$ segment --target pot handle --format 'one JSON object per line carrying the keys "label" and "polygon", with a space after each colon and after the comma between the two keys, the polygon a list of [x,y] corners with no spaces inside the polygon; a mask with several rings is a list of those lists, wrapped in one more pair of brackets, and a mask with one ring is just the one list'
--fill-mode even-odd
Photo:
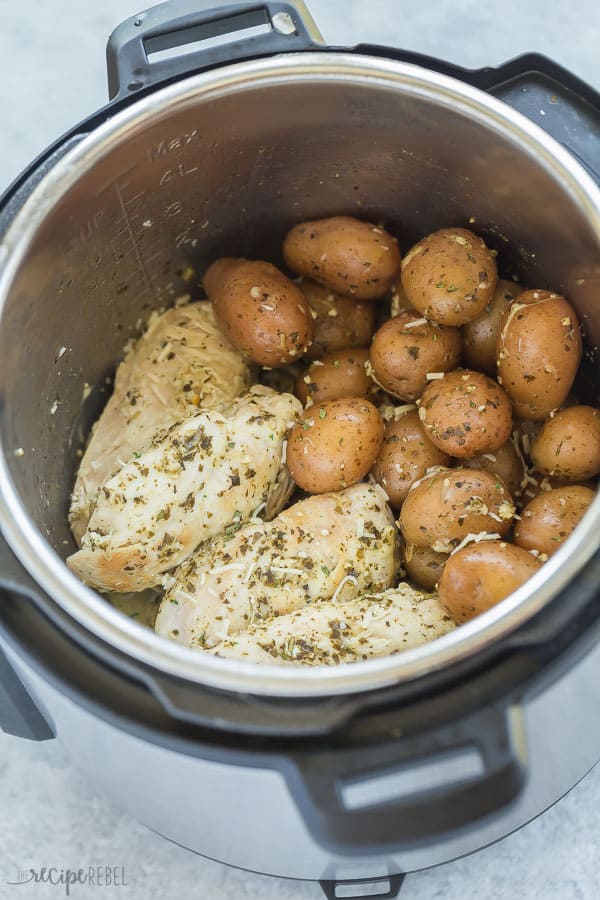
{"label": "pot handle", "polygon": [[505,709],[489,707],[456,724],[451,724],[430,734],[392,738],[384,744],[295,755],[288,776],[289,787],[310,831],[325,848],[341,855],[384,854],[394,848],[419,845],[450,834],[506,807],[518,797],[526,780],[526,745],[520,707]]}
{"label": "pot handle", "polygon": [[[55,737],[54,733],[16,673],[0,644],[0,729],[7,734],[31,740],[43,741]],[[0,532],[0,603],[3,599],[2,593],[8,591],[23,594],[30,594],[35,586],[11,550]]]}
{"label": "pot handle", "polygon": [[323,44],[323,39],[302,0],[240,0],[233,2],[214,0],[173,0],[160,4],[124,21],[111,34],[107,47],[107,59],[109,94],[111,101],[121,99],[149,86],[199,69],[256,56],[315,48]]}

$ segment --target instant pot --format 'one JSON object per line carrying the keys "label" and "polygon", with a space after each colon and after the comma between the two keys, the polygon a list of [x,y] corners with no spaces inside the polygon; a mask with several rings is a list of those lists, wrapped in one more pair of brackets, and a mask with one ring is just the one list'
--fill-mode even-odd
{"label": "instant pot", "polygon": [[320,880],[329,897],[363,890],[362,881],[376,882],[382,896],[395,896],[406,872],[448,861],[499,839],[546,809],[587,773],[600,756],[600,592],[600,499],[596,499],[574,534],[535,576],[503,603],[433,643],[392,657],[322,669],[266,666],[213,658],[159,638],[78,581],[63,563],[73,548],[66,511],[81,442],[106,400],[115,362],[150,311],[196,293],[202,271],[220,253],[280,261],[281,236],[296,222],[338,213],[384,222],[404,246],[442,225],[470,225],[497,251],[501,274],[565,293],[579,312],[587,346],[578,394],[597,404],[600,329],[600,95],[542,55],[527,55],[498,67],[471,71],[410,52],[379,46],[327,47],[302,2],[241,2],[224,5],[178,0],[141,13],[118,27],[107,45],[111,102],[52,145],[22,174],[0,201],[0,584],[0,723],[6,732],[41,741],[58,735],[78,766],[131,815],[174,842],[225,863],[279,876]]}

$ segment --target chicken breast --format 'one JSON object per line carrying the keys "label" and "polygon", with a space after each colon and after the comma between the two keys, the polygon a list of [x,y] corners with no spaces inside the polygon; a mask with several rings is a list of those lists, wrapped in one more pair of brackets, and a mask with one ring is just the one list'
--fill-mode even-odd
{"label": "chicken breast", "polygon": [[286,433],[302,410],[300,402],[290,394],[280,394],[265,386],[255,386],[227,407],[202,411],[174,426],[102,485],[79,551],[67,559],[67,564],[85,583],[100,590],[137,591],[157,585],[164,573],[181,563],[200,543],[222,532],[231,534],[253,515],[259,507],[274,515],[285,505],[294,487],[284,462]]}
{"label": "chicken breast", "polygon": [[330,665],[396,654],[431,641],[454,629],[455,625],[449,615],[441,608],[435,594],[423,593],[402,582],[398,587],[378,594],[365,594],[360,597],[342,602],[316,602],[290,613],[250,625],[247,631],[222,642],[209,653],[222,657],[239,659],[255,663],[305,665]]}
{"label": "chicken breast", "polygon": [[72,496],[69,518],[72,531],[79,546],[95,502],[99,488],[138,452],[144,451],[158,433],[204,408],[231,400],[248,388],[251,382],[251,371],[244,358],[217,328],[211,303],[203,301],[168,311],[151,319],[148,329],[117,369],[113,393],[93,429],[89,443],[80,464]]}
{"label": "chicken breast", "polygon": [[397,569],[397,531],[383,492],[377,485],[357,484],[341,492],[312,496],[288,508],[270,523],[255,522],[242,528],[232,537],[223,535],[204,545],[175,573],[175,582],[163,597],[155,627],[158,633],[190,647],[211,647],[237,634],[256,622],[274,615],[283,615],[316,600],[349,599],[370,590],[382,590],[392,585]]}

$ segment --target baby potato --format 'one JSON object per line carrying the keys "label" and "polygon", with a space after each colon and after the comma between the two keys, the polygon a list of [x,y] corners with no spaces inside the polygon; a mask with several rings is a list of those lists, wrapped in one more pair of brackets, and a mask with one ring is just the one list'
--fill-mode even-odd
{"label": "baby potato", "polygon": [[313,342],[307,352],[307,356],[312,359],[319,359],[326,353],[359,347],[367,347],[370,343],[375,327],[375,305],[370,302],[363,302],[337,294],[316,282],[304,279],[300,286],[309,304],[314,322],[314,333]]}
{"label": "baby potato", "polygon": [[449,462],[449,457],[435,446],[429,439],[422,428],[416,408],[397,419],[386,423],[382,448],[372,469],[372,475],[383,488],[387,494],[392,507],[399,509],[407,495],[412,484],[424,475],[427,469],[436,466],[446,466]]}
{"label": "baby potato", "polygon": [[521,513],[521,519],[517,522],[514,533],[514,542],[520,547],[550,556],[554,554],[571,534],[585,513],[595,496],[595,492],[587,487],[576,485],[569,485],[540,493],[524,507]]}
{"label": "baby potato", "polygon": [[523,462],[510,438],[500,447],[492,452],[483,453],[470,458],[461,459],[459,464],[467,468],[482,469],[499,476],[507,487],[513,498],[520,495],[525,474]]}
{"label": "baby potato", "polygon": [[461,348],[461,338],[459,329],[441,326],[428,322],[415,312],[405,310],[383,324],[374,336],[370,351],[370,360],[374,378],[383,389],[401,400],[414,400],[420,397],[427,384],[427,373],[449,371],[455,368],[460,358]]}
{"label": "baby potato", "polygon": [[441,468],[428,474],[412,486],[400,510],[399,525],[406,543],[432,548],[435,552],[450,553],[468,534],[496,533],[502,536],[509,530],[515,509],[507,488],[498,477],[483,470]]}
{"label": "baby potato", "polygon": [[550,412],[564,404],[573,383],[581,358],[582,346],[578,320],[574,310],[565,298],[557,294],[540,290],[524,291],[510,306],[503,316],[497,342],[497,356],[498,378],[512,401],[516,417],[538,421],[546,419]]}
{"label": "baby potato", "polygon": [[462,327],[463,349],[463,359],[467,366],[473,369],[495,377],[496,373],[496,346],[501,320],[508,306],[524,289],[511,281],[499,280],[493,297],[486,305],[484,311],[476,318]]}
{"label": "baby potato", "polygon": [[526,550],[502,541],[494,540],[469,544],[449,557],[439,581],[439,601],[458,625],[468,621],[487,610],[514,592],[540,568],[541,562]]}
{"label": "baby potato", "polygon": [[401,551],[401,557],[402,563],[410,579],[425,590],[432,591],[436,589],[444,567],[449,558],[448,554],[437,553],[427,547],[421,547],[411,544],[403,544]]}
{"label": "baby potato", "polygon": [[422,395],[419,411],[419,417],[428,436],[440,449],[454,457],[467,458],[499,449],[507,440],[511,432],[512,412],[509,399],[495,381],[480,373],[469,370],[457,370],[432,381]]}
{"label": "baby potato", "polygon": [[309,414],[292,428],[287,445],[287,464],[293,479],[303,490],[316,494],[339,490],[360,481],[371,468],[381,448],[384,430],[383,422],[376,408],[368,401],[358,398],[334,400],[311,407]]}
{"label": "baby potato", "polygon": [[536,469],[543,474],[569,482],[581,481],[595,477],[600,471],[600,409],[582,405],[561,410],[556,415],[545,422],[531,448],[532,459]]}
{"label": "baby potato", "polygon": [[305,406],[308,402],[320,404],[331,399],[364,397],[376,388],[371,378],[366,374],[365,365],[369,358],[369,351],[364,347],[325,354],[320,360],[316,360],[304,371],[299,374],[296,380],[294,392]]}
{"label": "baby potato", "polygon": [[284,239],[283,252],[285,262],[292,271],[311,279],[342,295],[354,297],[361,300],[371,300],[380,298],[388,291],[400,270],[401,258],[396,239],[383,229],[373,224],[345,216],[338,216],[301,223],[290,230]]}
{"label": "baby potato", "polygon": [[461,228],[445,228],[427,236],[409,250],[402,262],[402,283],[409,301],[427,318],[448,326],[460,326],[472,321],[483,313],[487,304],[493,300],[498,278],[495,260],[482,239],[469,230]]}
{"label": "baby potato", "polygon": [[211,265],[204,276],[204,284],[207,295],[212,302],[219,327],[237,348],[258,364],[276,368],[291,362],[303,353],[312,341],[314,326],[309,306],[301,290],[271,263],[259,261],[220,259]]}

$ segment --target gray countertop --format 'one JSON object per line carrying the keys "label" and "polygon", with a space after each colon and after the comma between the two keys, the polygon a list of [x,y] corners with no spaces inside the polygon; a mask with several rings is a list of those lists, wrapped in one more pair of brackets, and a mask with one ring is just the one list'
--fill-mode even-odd
{"label": "gray countertop", "polygon": [[[113,896],[129,900],[196,898],[215,900],[309,898],[321,897],[319,886],[252,875],[197,857],[145,830],[96,793],[78,773],[58,742],[33,744],[0,734],[0,897],[39,899],[64,896],[63,890],[46,885],[8,886],[18,869],[46,866],[75,869],[92,865],[124,866],[127,885],[115,889],[73,888],[73,897]],[[140,9],[134,0],[104,0],[96,4],[69,0],[0,0],[0,190],[50,141],[105,101],[104,42],[114,25]],[[379,42],[410,48],[471,66],[494,64],[528,50],[543,51],[600,89],[600,4],[593,0],[558,5],[541,0],[509,0],[489,6],[469,0],[431,0],[416,5],[389,0],[309,0],[310,8],[326,38],[333,43]],[[600,853],[600,772],[597,768],[551,810],[519,832],[471,857],[408,877],[401,896],[409,900],[473,900],[487,897],[528,900],[591,900],[599,895]]]}

